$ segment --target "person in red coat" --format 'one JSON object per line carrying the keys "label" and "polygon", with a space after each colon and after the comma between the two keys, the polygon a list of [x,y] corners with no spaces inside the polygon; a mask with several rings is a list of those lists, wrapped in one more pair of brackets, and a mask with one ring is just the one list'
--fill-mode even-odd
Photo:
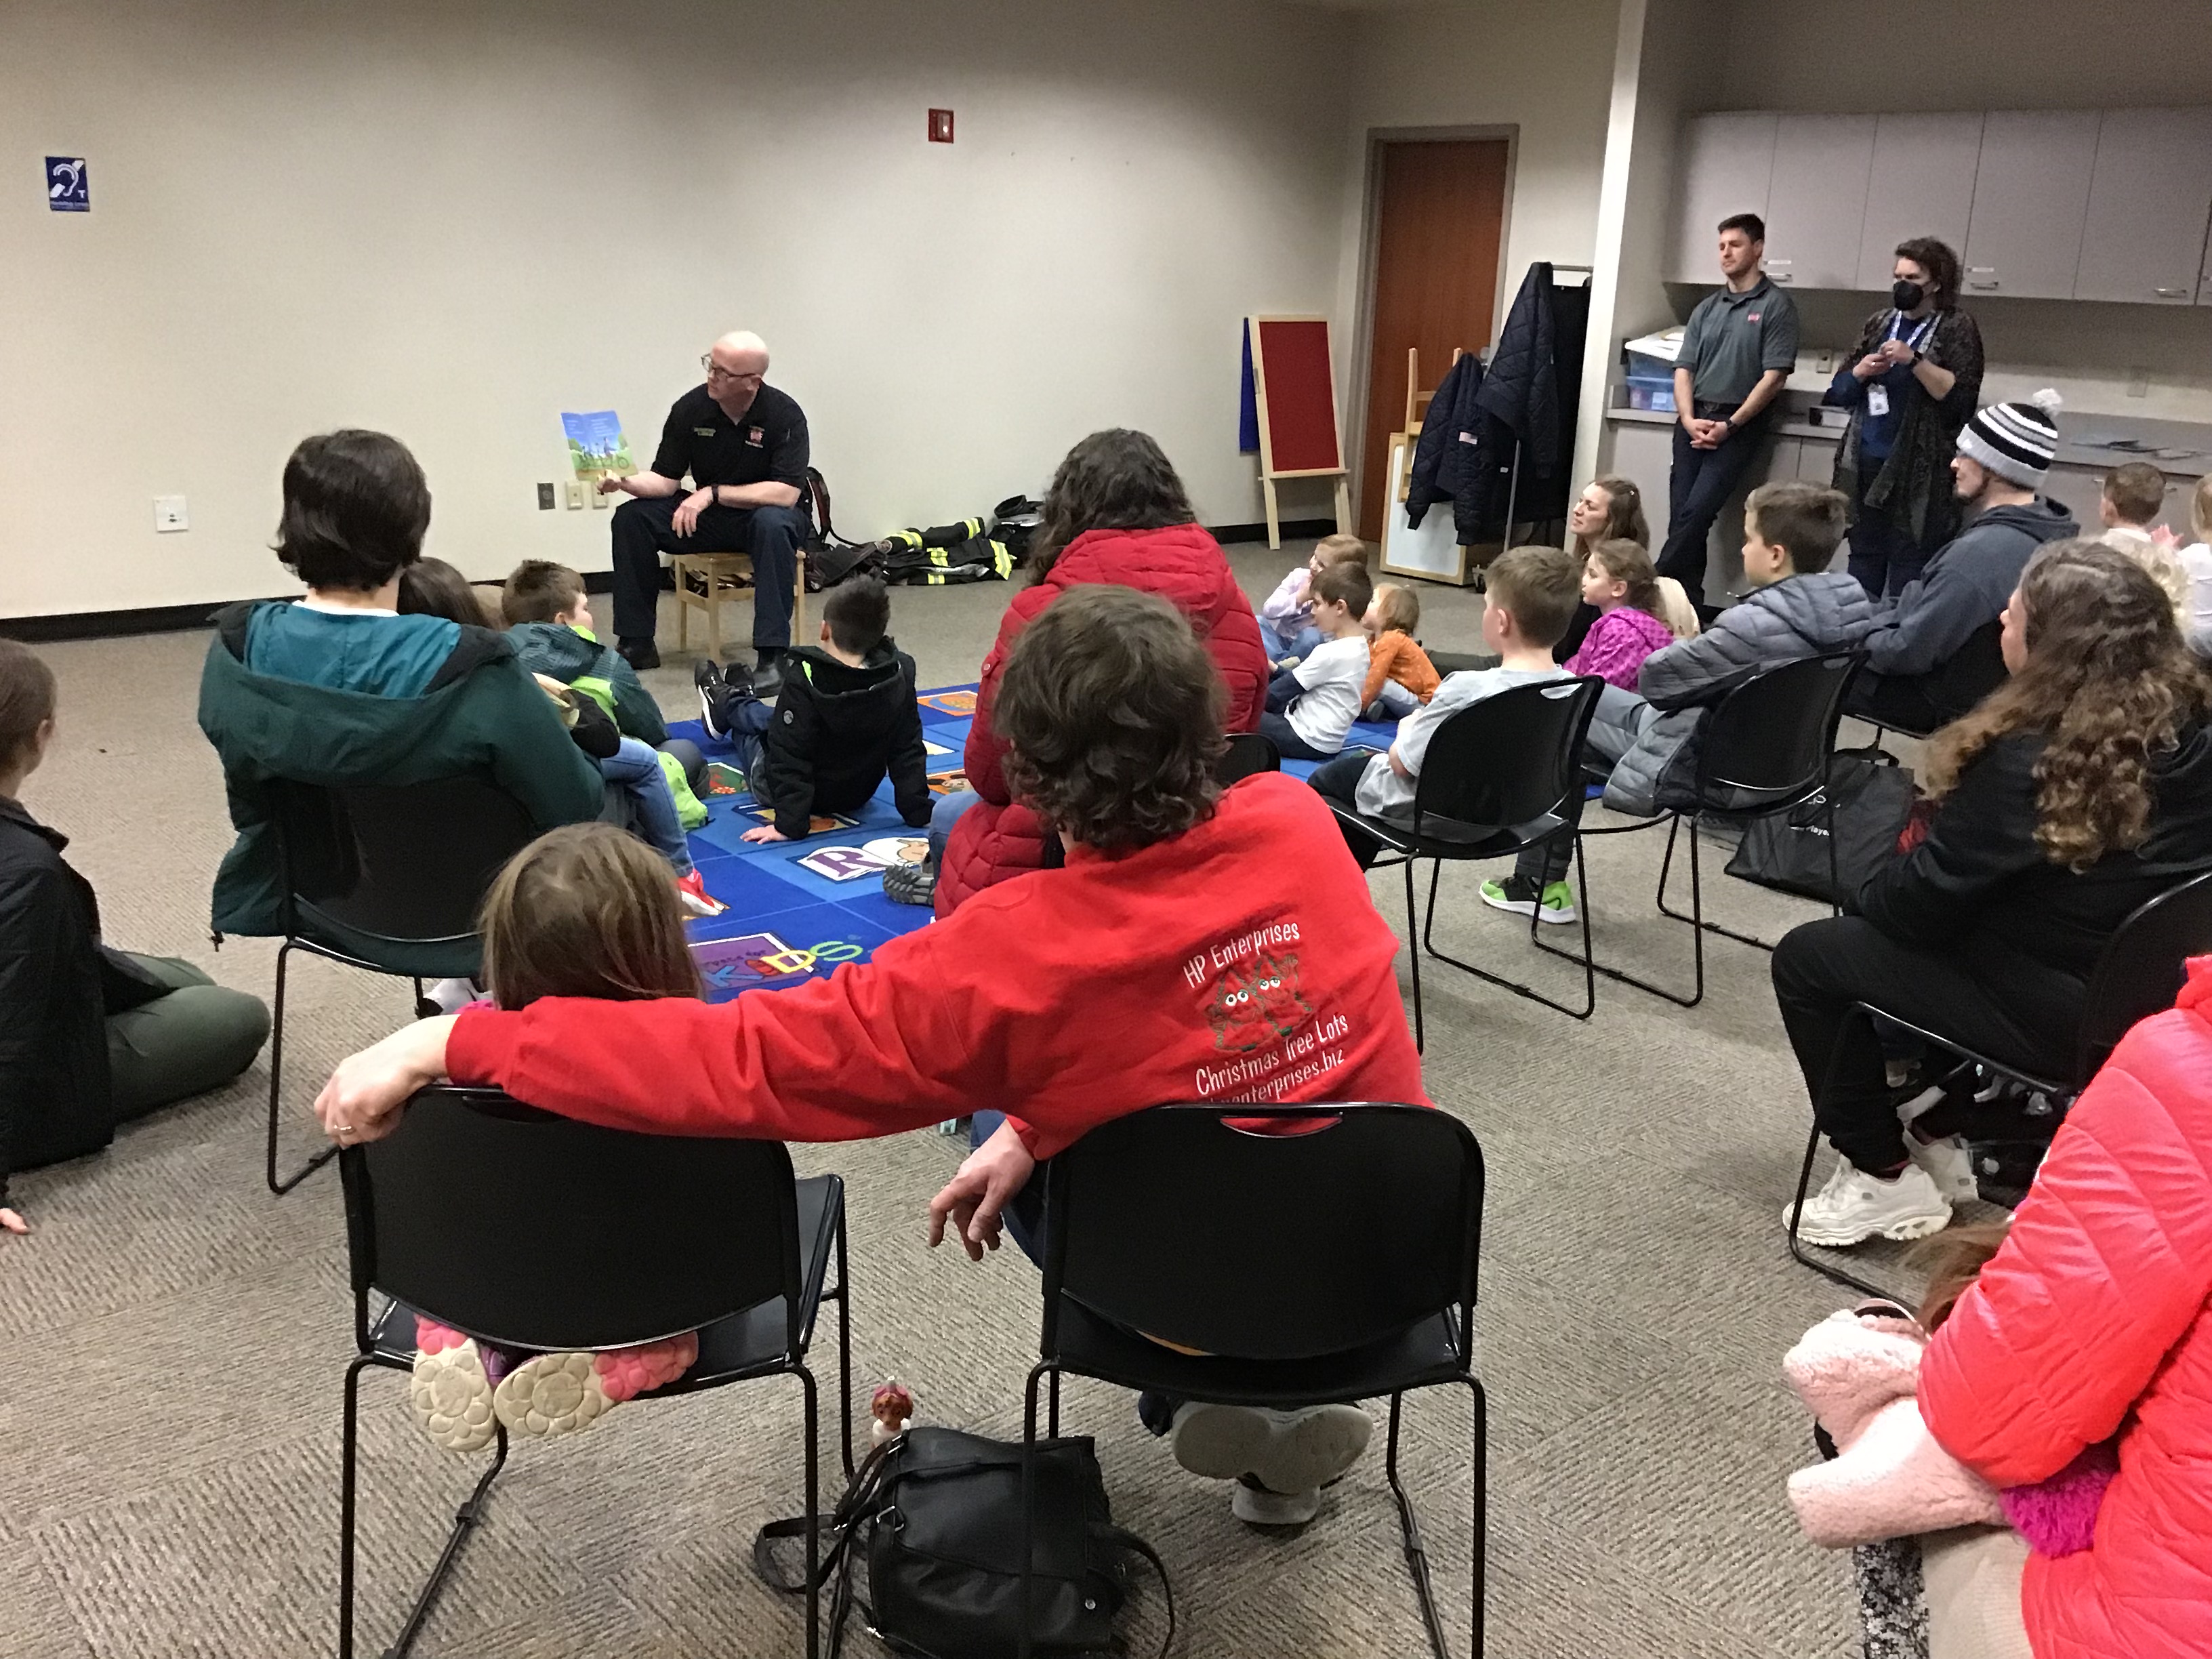
{"label": "person in red coat", "polygon": [[1918,1407],[1930,1434],[1951,1455],[1999,1488],[2043,1481],[2117,1435],[2119,1472],[2104,1492],[2089,1549],[2053,1559],[2012,1553],[2020,1620],[2036,1659],[2197,1659],[2212,1651],[2212,957],[2192,960],[2177,1008],[2142,1022],[2123,1041],[2068,1115],[1999,1249],[1931,1340],[1919,1366]]}
{"label": "person in red coat", "polygon": [[[1213,775],[1223,746],[1220,678],[1181,612],[1158,597],[1091,583],[1048,609],[1009,653],[1003,678],[1007,781],[1066,845],[1066,867],[977,895],[951,917],[881,945],[871,960],[785,991],[750,990],[719,1006],[680,998],[623,1002],[548,995],[514,1012],[483,1009],[417,1022],[341,1065],[317,1103],[325,1128],[344,1145],[387,1133],[414,1090],[441,1077],[498,1086],[537,1107],[592,1123],[652,1133],[829,1141],[883,1136],[988,1109],[1011,1115],[933,1204],[933,1231],[950,1219],[973,1255],[997,1240],[1000,1212],[1046,1159],[1100,1123],[1163,1103],[1390,1101],[1429,1105],[1394,970],[1398,939],[1377,912],[1326,803],[1299,779],[1265,773],[1222,790]],[[1323,1486],[1359,1456],[1371,1425],[1359,1407],[1332,1405],[1286,1414],[1187,1401],[1171,1425],[1176,1456],[1196,1474],[1241,1480],[1231,1505],[1256,1523],[1310,1519]]]}
{"label": "person in red coat", "polygon": [[[1046,863],[1046,830],[1034,811],[1012,799],[1001,769],[1006,747],[992,720],[998,689],[1009,652],[1025,628],[1064,593],[1085,584],[1115,584],[1160,595],[1185,614],[1214,662],[1227,690],[1223,722],[1230,732],[1257,728],[1270,672],[1256,617],[1218,544],[1195,520],[1184,486],[1155,441],[1141,432],[1112,428],[1084,438],[1065,457],[1048,491],[1030,565],[1030,582],[1009,604],[996,641],[983,662],[976,709],[965,748],[964,769],[975,800],[952,825],[940,858],[934,894],[935,914],[942,919],[975,893]],[[947,818],[967,803],[957,796],[945,804]]]}

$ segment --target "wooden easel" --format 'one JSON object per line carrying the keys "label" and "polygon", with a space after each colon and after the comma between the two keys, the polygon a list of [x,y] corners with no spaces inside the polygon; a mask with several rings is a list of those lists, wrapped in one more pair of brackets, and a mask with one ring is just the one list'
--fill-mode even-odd
{"label": "wooden easel", "polygon": [[[1418,348],[1409,348],[1404,428],[1391,436],[1386,452],[1395,487],[1386,505],[1380,565],[1386,573],[1465,586],[1474,580],[1469,567],[1469,548],[1458,544],[1448,567],[1395,562],[1392,556],[1395,512],[1409,499],[1412,459],[1435,389],[1421,390]],[[1452,361],[1455,367],[1465,353],[1462,348],[1454,348]]]}
{"label": "wooden easel", "polygon": [[[1337,531],[1351,534],[1353,520],[1346,467],[1344,464],[1327,318],[1316,316],[1256,316],[1247,319],[1260,441],[1261,477],[1270,549],[1280,548],[1280,516],[1275,482],[1282,478],[1334,477]],[[1298,356],[1290,374],[1278,373],[1277,397],[1298,400],[1298,441],[1310,447],[1306,453],[1279,458],[1270,404],[1267,359],[1270,336],[1278,337],[1278,351],[1296,346]],[[1325,386],[1327,399],[1326,442],[1319,441],[1320,398]]]}

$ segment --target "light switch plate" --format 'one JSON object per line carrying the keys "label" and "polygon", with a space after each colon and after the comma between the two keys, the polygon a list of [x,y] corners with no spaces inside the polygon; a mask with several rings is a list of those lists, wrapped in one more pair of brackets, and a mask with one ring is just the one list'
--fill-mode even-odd
{"label": "light switch plate", "polygon": [[155,529],[158,534],[188,531],[189,526],[186,497],[180,495],[154,497]]}
{"label": "light switch plate", "polygon": [[568,510],[580,510],[584,507],[583,487],[580,482],[571,481],[565,483],[565,501]]}
{"label": "light switch plate", "polygon": [[611,504],[611,497],[599,489],[596,480],[586,491],[589,505],[594,510],[606,509]]}

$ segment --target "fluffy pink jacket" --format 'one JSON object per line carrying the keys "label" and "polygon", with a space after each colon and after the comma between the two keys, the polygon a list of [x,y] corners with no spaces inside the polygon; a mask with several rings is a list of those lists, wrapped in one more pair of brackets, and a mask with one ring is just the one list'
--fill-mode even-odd
{"label": "fluffy pink jacket", "polygon": [[2064,1470],[2042,1483],[1999,1492],[1947,1453],[1925,1427],[1916,1399],[1919,1364],[1928,1338],[1917,1323],[1893,1305],[1876,1304],[1834,1314],[1808,1332],[1784,1358],[1784,1373],[1803,1402],[1837,1445],[1837,1457],[1796,1472],[1789,1480],[1789,1492],[1803,1531],[1816,1543],[1835,1548],[1977,1523],[2009,1523],[2041,1555],[2057,1557],[2089,1548],[2103,1491],[2118,1468],[2111,1443],[2090,1447]]}

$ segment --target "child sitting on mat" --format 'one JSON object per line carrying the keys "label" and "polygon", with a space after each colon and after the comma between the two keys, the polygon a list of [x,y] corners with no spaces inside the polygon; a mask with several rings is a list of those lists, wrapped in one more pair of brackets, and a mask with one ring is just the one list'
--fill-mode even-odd
{"label": "child sitting on mat", "polygon": [[1667,620],[1656,572],[1648,551],[1637,542],[1618,538],[1599,541],[1589,549],[1581,576],[1582,599],[1600,612],[1578,649],[1564,665],[1570,674],[1597,677],[1626,691],[1636,691],[1640,668],[1645,658],[1674,642],[1674,635]]}
{"label": "child sitting on mat", "polygon": [[1440,684],[1439,673],[1413,635],[1420,614],[1419,599],[1412,590],[1396,583],[1375,586],[1373,598],[1362,622],[1370,641],[1369,672],[1361,693],[1362,718],[1379,721],[1400,718],[1429,702]]}
{"label": "child sitting on mat", "polygon": [[1313,620],[1323,640],[1302,662],[1278,671],[1269,686],[1258,731],[1273,741],[1282,758],[1327,761],[1339,754],[1363,706],[1361,694],[1369,675],[1370,652],[1363,621],[1373,598],[1370,579],[1364,564],[1340,563],[1328,566],[1313,578],[1310,586]]}
{"label": "child sitting on mat", "polygon": [[1258,620],[1263,644],[1270,664],[1279,666],[1304,658],[1322,641],[1322,635],[1313,622],[1310,583],[1323,569],[1334,563],[1355,563],[1365,567],[1366,546],[1357,536],[1337,534],[1321,538],[1305,563],[1292,569],[1260,608]]}
{"label": "child sitting on mat", "polygon": [[[544,996],[584,997],[622,1000],[700,996],[701,985],[664,869],[639,842],[609,823],[566,825],[540,836],[507,862],[488,891],[483,908],[483,969],[490,1001],[501,1010],[520,1010]],[[489,1442],[499,1423],[514,1433],[554,1437],[589,1426],[612,1407],[679,1377],[697,1358],[695,1333],[604,1352],[534,1352],[496,1347],[419,1315],[409,1403],[430,1439],[451,1451],[473,1452]]]}

